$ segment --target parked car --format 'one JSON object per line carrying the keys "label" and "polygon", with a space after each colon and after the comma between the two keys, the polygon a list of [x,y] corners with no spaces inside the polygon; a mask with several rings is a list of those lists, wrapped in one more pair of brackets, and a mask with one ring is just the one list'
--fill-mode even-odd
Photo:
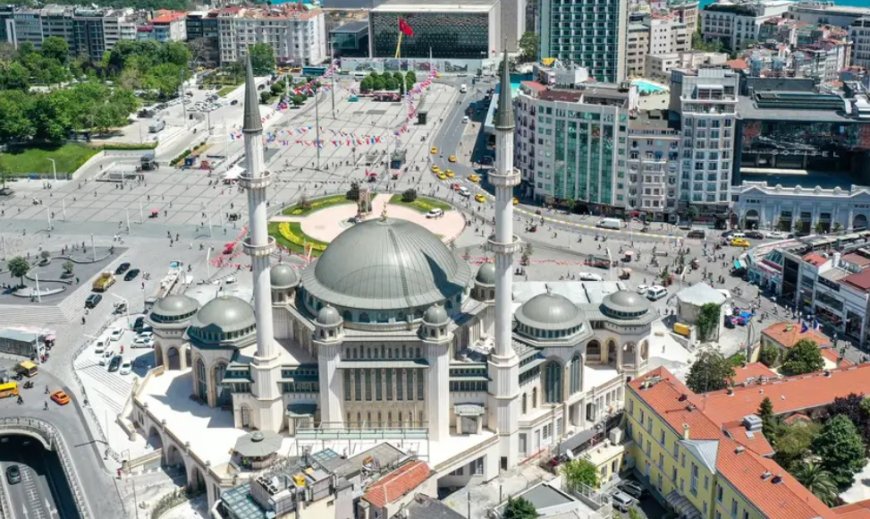
{"label": "parked car", "polygon": [[114,352],[110,349],[106,349],[100,357],[99,361],[99,365],[103,366],[108,364],[113,356],[114,356]]}
{"label": "parked car", "polygon": [[70,402],[70,398],[63,390],[59,390],[52,393],[50,397],[52,401],[53,401],[59,405],[66,405]]}
{"label": "parked car", "polygon": [[632,480],[622,480],[617,486],[621,491],[627,494],[635,499],[639,500],[647,493],[645,488],[641,484],[636,481]]}
{"label": "parked car", "polygon": [[102,299],[102,295],[98,294],[90,294],[87,298],[85,302],[85,308],[92,309],[98,305]]}
{"label": "parked car", "polygon": [[706,235],[705,231],[701,229],[692,229],[694,230],[690,230],[687,234],[687,238],[700,239],[704,239]]}
{"label": "parked car", "polygon": [[139,336],[141,337],[136,337],[131,345],[132,348],[150,348],[154,346],[154,341],[152,337],[143,337]]}
{"label": "parked car", "polygon": [[622,491],[616,490],[611,495],[613,508],[617,509],[621,512],[627,513],[629,509],[633,508],[636,504],[636,500],[632,497]]}
{"label": "parked car", "polygon": [[426,218],[437,218],[443,216],[444,212],[442,209],[438,208],[434,208],[430,210],[426,213]]}
{"label": "parked car", "polygon": [[787,235],[785,232],[779,231],[769,231],[766,233],[766,237],[770,239],[785,239]]}
{"label": "parked car", "polygon": [[132,269],[127,272],[124,277],[125,282],[126,281],[130,281],[136,278],[140,272],[140,270],[138,269]]}
{"label": "parked car", "polygon": [[581,272],[577,275],[581,281],[602,281],[605,279],[601,275],[589,272]]}
{"label": "parked car", "polygon": [[134,332],[138,333],[137,334],[142,332],[144,327],[145,327],[145,320],[144,316],[138,316],[135,321],[132,328]]}
{"label": "parked car", "polygon": [[112,341],[118,341],[122,338],[123,334],[123,329],[115,327],[116,328],[111,328],[109,331],[109,339]]}
{"label": "parked car", "polygon": [[21,475],[19,466],[16,464],[7,467],[6,472],[6,476],[8,484],[13,485],[21,482]]}
{"label": "parked car", "polygon": [[96,354],[100,354],[104,353],[107,345],[107,341],[108,340],[100,338],[102,339],[98,339],[95,343],[95,352]]}
{"label": "parked car", "polygon": [[761,231],[755,230],[749,230],[745,231],[745,233],[746,238],[755,239],[764,239],[764,235]]}
{"label": "parked car", "polygon": [[120,367],[123,360],[120,355],[116,355],[110,360],[108,367],[108,372],[113,372],[118,371]]}
{"label": "parked car", "polygon": [[648,299],[651,301],[655,301],[667,296],[668,292],[667,288],[660,286],[656,285],[651,287],[647,290],[646,297]]}
{"label": "parked car", "polygon": [[121,364],[119,372],[120,375],[125,375],[130,374],[132,369],[132,365],[130,361],[125,361],[121,363]]}
{"label": "parked car", "polygon": [[130,267],[131,266],[129,262],[126,262],[122,263],[116,268],[115,273],[116,275],[120,275],[126,272]]}
{"label": "parked car", "polygon": [[636,289],[637,293],[641,295],[645,295],[648,291],[650,287],[649,285],[641,284],[642,285],[638,285]]}

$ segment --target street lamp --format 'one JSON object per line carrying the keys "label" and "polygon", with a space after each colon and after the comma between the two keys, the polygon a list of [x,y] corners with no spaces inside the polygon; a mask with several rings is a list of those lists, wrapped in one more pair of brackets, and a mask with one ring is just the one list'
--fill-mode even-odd
{"label": "street lamp", "polygon": [[55,182],[57,181],[57,177],[56,164],[55,160],[51,158],[48,158],[46,159],[52,163],[52,167],[54,180]]}

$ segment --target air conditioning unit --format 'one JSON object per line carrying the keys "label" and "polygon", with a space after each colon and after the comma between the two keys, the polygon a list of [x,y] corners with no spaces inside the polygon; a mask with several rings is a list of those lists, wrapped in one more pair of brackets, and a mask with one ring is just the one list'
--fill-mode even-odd
{"label": "air conditioning unit", "polygon": [[618,445],[622,442],[624,431],[620,428],[611,429],[608,435],[609,441],[614,445]]}

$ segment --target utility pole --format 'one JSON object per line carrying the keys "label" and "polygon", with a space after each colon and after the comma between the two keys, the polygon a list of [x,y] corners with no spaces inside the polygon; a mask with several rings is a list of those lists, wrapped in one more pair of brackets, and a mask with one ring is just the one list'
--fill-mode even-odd
{"label": "utility pole", "polygon": [[320,172],[321,166],[321,156],[320,147],[321,143],[320,138],[319,111],[319,88],[315,87],[316,88],[314,96],[315,98],[315,117],[316,143],[316,158],[317,156],[316,170]]}

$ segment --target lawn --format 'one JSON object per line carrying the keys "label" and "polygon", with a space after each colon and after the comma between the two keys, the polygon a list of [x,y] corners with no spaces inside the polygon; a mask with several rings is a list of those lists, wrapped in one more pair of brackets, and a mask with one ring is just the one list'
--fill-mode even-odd
{"label": "lawn", "polygon": [[230,86],[225,86],[219,89],[217,93],[219,96],[223,97],[229,94],[236,89],[239,85],[232,85]]}
{"label": "lawn", "polygon": [[345,194],[338,194],[316,199],[308,200],[303,208],[301,202],[286,208],[281,213],[287,216],[303,216],[318,210],[335,205],[355,203],[347,199]]}
{"label": "lawn", "polygon": [[451,205],[442,201],[427,197],[419,196],[412,202],[403,202],[401,194],[394,194],[391,198],[389,203],[409,207],[423,213],[427,213],[432,209],[439,208],[445,211],[448,211],[452,209]]}
{"label": "lawn", "polygon": [[305,254],[305,244],[311,244],[311,252],[313,256],[319,256],[326,248],[328,244],[310,237],[301,230],[301,224],[297,222],[273,222],[268,225],[269,234],[274,237],[277,243],[287,249],[300,254]]}
{"label": "lawn", "polygon": [[99,149],[76,143],[70,143],[54,148],[46,148],[34,147],[11,151],[7,153],[0,153],[0,166],[14,176],[23,176],[33,173],[52,173],[52,164],[48,159],[55,159],[57,173],[71,173],[75,171],[91,157],[99,151]]}

